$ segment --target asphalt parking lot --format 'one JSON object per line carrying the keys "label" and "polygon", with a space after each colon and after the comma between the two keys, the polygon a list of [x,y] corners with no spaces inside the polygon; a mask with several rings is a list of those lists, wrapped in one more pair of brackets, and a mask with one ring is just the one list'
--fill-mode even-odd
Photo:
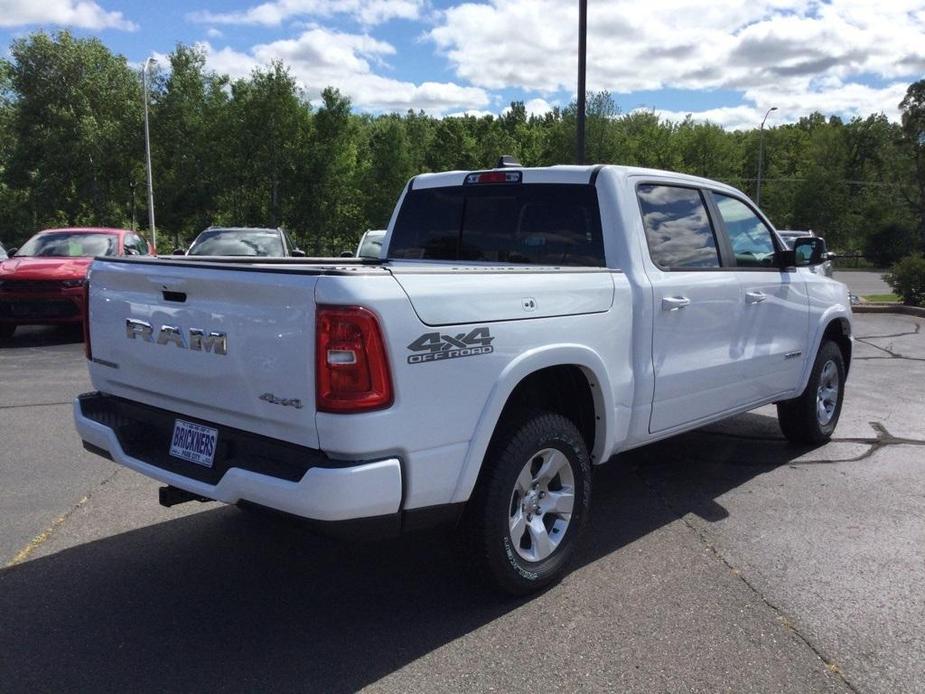
{"label": "asphalt parking lot", "polygon": [[861,296],[892,293],[892,289],[883,279],[884,270],[836,270],[833,276],[834,278],[848,285],[854,294]]}
{"label": "asphalt parking lot", "polygon": [[784,443],[770,407],[619,457],[596,472],[591,523],[574,571],[558,586],[529,600],[506,600],[471,587],[459,573],[453,546],[441,532],[370,544],[344,544],[316,537],[296,523],[260,518],[217,504],[187,504],[168,510],[157,505],[156,483],[84,452],[71,424],[71,399],[89,387],[79,337],[49,329],[26,329],[0,346],[0,612],[0,687],[4,692],[61,691],[413,691],[925,692],[925,339],[917,317],[869,314],[856,316],[857,345],[842,419],[832,444],[811,451]]}

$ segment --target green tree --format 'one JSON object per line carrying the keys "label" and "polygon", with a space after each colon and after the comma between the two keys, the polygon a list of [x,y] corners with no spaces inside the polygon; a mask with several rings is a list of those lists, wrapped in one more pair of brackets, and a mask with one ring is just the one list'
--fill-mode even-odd
{"label": "green tree", "polygon": [[383,228],[388,224],[392,211],[404,185],[410,177],[417,173],[413,166],[410,154],[412,147],[407,135],[404,123],[399,117],[386,116],[378,119],[369,126],[368,150],[369,162],[363,175],[364,213],[371,228]]}
{"label": "green tree", "polygon": [[7,248],[20,245],[32,223],[28,211],[28,196],[25,190],[11,187],[7,182],[7,173],[16,141],[14,136],[15,96],[12,87],[12,66],[4,61],[0,61],[0,240]]}
{"label": "green tree", "polygon": [[66,31],[51,35],[39,32],[12,42],[10,60],[4,67],[14,102],[12,115],[7,111],[7,127],[12,138],[4,175],[7,185],[21,192],[12,195],[27,204],[30,231],[51,224],[124,224],[128,216],[131,185],[141,157],[141,96],[138,81],[123,57],[113,55],[97,38],[77,39]]}
{"label": "green tree", "polygon": [[610,93],[605,91],[589,94],[586,100],[586,127],[585,160],[590,163],[609,163],[617,160],[619,155],[616,134],[615,121],[620,113],[620,109]]}
{"label": "green tree", "polygon": [[232,98],[226,109],[223,133],[225,157],[224,171],[227,184],[223,191],[222,222],[258,226],[280,226],[290,217],[294,203],[293,199],[299,186],[298,175],[311,132],[310,108],[289,72],[281,62],[274,62],[267,71],[256,70],[249,79],[235,82],[232,89]]}
{"label": "green tree", "polygon": [[217,197],[220,191],[228,190],[228,170],[222,166],[228,153],[229,143],[223,130],[227,123],[227,78],[205,70],[205,53],[200,49],[179,44],[170,55],[168,74],[155,77],[151,114],[153,175],[157,226],[174,234],[177,240],[184,238],[188,239],[213,222],[218,212]]}
{"label": "green tree", "polygon": [[312,132],[304,168],[301,172],[301,190],[298,205],[298,228],[306,230],[310,248],[315,255],[330,255],[350,246],[365,226],[362,199],[358,184],[358,121],[351,115],[351,101],[336,89],[329,87],[322,91],[322,103],[314,115]]}
{"label": "green tree", "polygon": [[496,161],[486,162],[481,159],[476,139],[468,126],[474,119],[470,117],[460,118],[445,118],[436,122],[433,137],[430,142],[425,157],[425,164],[428,170],[435,171],[484,168],[493,165]]}
{"label": "green tree", "polygon": [[918,218],[919,240],[921,247],[925,249],[925,78],[910,85],[904,98],[899,105],[902,112],[902,130],[904,143],[912,153],[911,185],[905,187],[907,200]]}
{"label": "green tree", "polygon": [[711,123],[697,124],[688,116],[675,130],[673,140],[681,161],[681,170],[695,175],[724,180],[734,179],[739,173],[738,161],[735,152],[735,140],[719,126]]}

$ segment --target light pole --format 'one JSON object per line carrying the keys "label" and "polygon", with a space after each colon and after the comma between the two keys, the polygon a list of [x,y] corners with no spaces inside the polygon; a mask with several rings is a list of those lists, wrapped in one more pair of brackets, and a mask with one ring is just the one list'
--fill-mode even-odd
{"label": "light pole", "polygon": [[143,85],[144,117],[145,145],[147,178],[148,204],[149,225],[152,238],[152,245],[157,248],[156,236],[152,171],[150,148],[149,118],[148,107],[148,75],[149,65],[155,62],[154,57],[148,57],[145,61],[142,69]]}
{"label": "light pole", "polygon": [[761,123],[759,131],[759,148],[758,169],[756,191],[756,197],[755,201],[756,205],[760,206],[763,159],[763,131],[766,120],[771,112],[779,109],[775,106],[771,106],[766,113]]}
{"label": "light pole", "polygon": [[579,34],[578,57],[577,111],[576,164],[585,164],[585,121],[586,99],[586,45],[587,23],[587,0],[579,0]]}

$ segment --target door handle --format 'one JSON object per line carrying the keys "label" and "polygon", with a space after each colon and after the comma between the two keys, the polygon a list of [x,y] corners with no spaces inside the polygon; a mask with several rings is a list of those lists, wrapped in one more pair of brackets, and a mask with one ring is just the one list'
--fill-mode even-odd
{"label": "door handle", "polygon": [[755,304],[760,303],[766,300],[767,295],[762,292],[758,291],[747,291],[745,297],[746,295],[746,304]]}
{"label": "door handle", "polygon": [[662,310],[667,311],[676,311],[689,305],[691,300],[686,297],[680,296],[674,297],[662,297]]}

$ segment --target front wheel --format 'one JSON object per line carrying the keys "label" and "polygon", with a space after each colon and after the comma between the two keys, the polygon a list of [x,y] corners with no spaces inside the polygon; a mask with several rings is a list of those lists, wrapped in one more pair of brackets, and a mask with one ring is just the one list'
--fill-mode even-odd
{"label": "front wheel", "polygon": [[837,344],[827,340],[822,343],[816,357],[807,387],[798,398],[781,402],[777,405],[779,425],[786,438],[795,443],[816,445],[827,442],[833,434],[839,418],[844,395],[845,373],[844,357]]}
{"label": "front wheel", "polygon": [[538,590],[559,579],[564,572],[588,515],[591,486],[590,460],[582,435],[568,418],[553,413],[524,414],[496,438],[486,456],[480,481],[464,515],[461,531],[468,567],[483,581],[510,594],[521,595]]}

